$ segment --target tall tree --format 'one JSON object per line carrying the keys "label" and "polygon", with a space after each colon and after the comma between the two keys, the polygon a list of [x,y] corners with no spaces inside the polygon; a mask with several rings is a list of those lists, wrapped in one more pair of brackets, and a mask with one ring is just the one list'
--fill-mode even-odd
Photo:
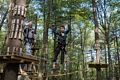
{"label": "tall tree", "polygon": [[[51,9],[51,0],[48,0],[47,2],[47,6],[48,10],[47,13],[47,17],[45,14],[46,14],[45,7],[45,0],[44,0],[44,24],[43,37],[43,50],[44,54],[43,54],[45,59],[47,60],[48,58],[48,29],[50,25],[50,19],[51,11],[50,13]],[[44,61],[44,74],[45,78],[44,76],[43,80],[47,80],[48,79],[47,74],[47,61]]]}
{"label": "tall tree", "polygon": [[[93,14],[95,27],[95,41],[96,55],[96,64],[100,64],[100,49],[99,36],[98,32],[99,26],[97,16],[97,10],[96,12],[97,8],[97,1],[96,0],[92,0],[93,8]],[[97,68],[97,76],[96,80],[101,80],[101,73]]]}
{"label": "tall tree", "polygon": [[[9,10],[8,25],[7,39],[6,42],[7,50],[6,48],[7,53],[6,51],[7,54],[5,55],[13,54],[18,53],[16,54],[20,54],[22,53],[21,48],[22,50],[22,36],[23,26],[22,26],[24,18],[26,17],[26,7],[25,9],[26,4],[26,0],[11,0],[10,3]],[[19,66],[20,65],[16,63],[16,64],[9,63],[7,64],[6,65],[4,69],[4,80],[17,80]],[[11,75],[12,73],[12,77]]]}

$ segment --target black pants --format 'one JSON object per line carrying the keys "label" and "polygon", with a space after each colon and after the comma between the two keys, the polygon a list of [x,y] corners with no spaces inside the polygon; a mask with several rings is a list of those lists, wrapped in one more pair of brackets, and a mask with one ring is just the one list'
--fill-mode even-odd
{"label": "black pants", "polygon": [[64,60],[65,54],[66,53],[65,46],[62,46],[58,45],[55,49],[53,62],[56,62],[57,60],[57,58],[61,51],[61,64],[64,64]]}

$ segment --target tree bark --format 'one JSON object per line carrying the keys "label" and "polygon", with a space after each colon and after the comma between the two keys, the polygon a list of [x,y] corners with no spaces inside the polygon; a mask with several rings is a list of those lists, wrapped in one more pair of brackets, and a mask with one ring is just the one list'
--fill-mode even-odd
{"label": "tree bark", "polygon": [[119,79],[118,75],[119,77],[120,75],[120,61],[119,48],[118,37],[116,35],[116,41],[117,53],[117,61],[115,62],[118,62],[117,66],[118,64],[118,71],[119,69],[118,74],[117,79],[118,77],[118,80],[119,80]]}
{"label": "tree bark", "polygon": [[[46,15],[45,17],[45,9],[44,12],[44,26],[43,39],[43,47],[44,45],[43,50],[44,54],[43,55],[46,60],[48,59],[48,30],[50,23],[50,18],[51,12],[50,14],[51,7],[50,9],[51,5],[51,4],[50,0],[48,0],[47,3],[48,11],[47,15],[47,19],[45,19]],[[44,71],[43,71],[45,78],[44,76],[43,80],[48,80],[47,73],[47,61],[44,61],[43,66],[44,64]],[[45,0],[44,0],[44,4],[45,4]],[[45,5],[44,6],[45,8]]]}
{"label": "tree bark", "polygon": [[15,64],[9,63],[11,64],[7,64],[4,70],[4,80],[17,80],[18,74],[18,72],[19,64]]}
{"label": "tree bark", "polygon": [[[22,22],[24,20],[26,11],[25,9],[26,5],[26,0],[11,0],[9,7],[9,12],[8,16],[9,14],[8,21],[8,29],[7,36],[6,45],[7,47],[6,52],[7,50],[9,54],[15,53],[18,54],[20,53],[20,50],[22,46],[21,47],[22,43],[22,33],[23,29]],[[8,64],[7,62],[5,69],[4,67],[4,80],[17,80],[18,74],[19,64],[15,63],[13,64],[12,62]],[[20,39],[18,36],[18,35],[20,35]],[[23,15],[22,13],[23,11]],[[17,36],[15,36],[16,34]]]}
{"label": "tree bark", "polygon": [[108,66],[109,70],[109,74],[108,79],[111,80],[112,80],[113,76],[113,72],[112,68],[113,68],[112,64],[112,60],[110,52],[110,39],[109,35],[110,31],[109,33],[110,29],[108,28],[111,26],[106,26],[105,35],[106,42],[108,53],[108,58],[109,68]]}
{"label": "tree bark", "polygon": [[[93,8],[93,14],[95,27],[95,40],[96,54],[96,64],[100,64],[100,47],[99,40],[99,36],[98,32],[99,26],[97,19],[97,11],[96,10],[97,6],[97,2],[96,1],[98,0],[92,0]],[[97,76],[96,80],[101,80],[101,69],[100,68],[98,69],[97,67],[96,71],[97,69]]]}
{"label": "tree bark", "polygon": [[99,43],[99,37],[98,30],[99,28],[97,18],[96,6],[97,8],[96,4],[96,0],[93,0],[93,14],[95,27],[95,41],[96,53],[96,63],[99,64],[99,62],[100,58],[99,60],[100,55],[98,54],[100,54],[99,47],[100,46]]}

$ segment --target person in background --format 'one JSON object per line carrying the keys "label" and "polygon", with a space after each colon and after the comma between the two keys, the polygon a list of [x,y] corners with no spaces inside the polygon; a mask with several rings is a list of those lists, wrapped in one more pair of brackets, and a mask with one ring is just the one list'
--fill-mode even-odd
{"label": "person in background", "polygon": [[31,56],[32,55],[31,52],[32,44],[34,43],[35,37],[35,31],[32,27],[32,22],[31,20],[28,24],[27,28],[24,29],[24,40],[25,44],[26,54],[27,55]]}

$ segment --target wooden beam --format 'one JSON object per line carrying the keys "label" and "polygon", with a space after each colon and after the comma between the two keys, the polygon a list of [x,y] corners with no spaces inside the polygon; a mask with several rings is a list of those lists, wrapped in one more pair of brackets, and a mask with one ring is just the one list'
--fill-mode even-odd
{"label": "wooden beam", "polygon": [[89,64],[89,67],[92,68],[107,68],[108,66],[108,64]]}
{"label": "wooden beam", "polygon": [[0,63],[39,63],[39,60],[37,58],[33,57],[26,56],[16,55],[0,55]]}

